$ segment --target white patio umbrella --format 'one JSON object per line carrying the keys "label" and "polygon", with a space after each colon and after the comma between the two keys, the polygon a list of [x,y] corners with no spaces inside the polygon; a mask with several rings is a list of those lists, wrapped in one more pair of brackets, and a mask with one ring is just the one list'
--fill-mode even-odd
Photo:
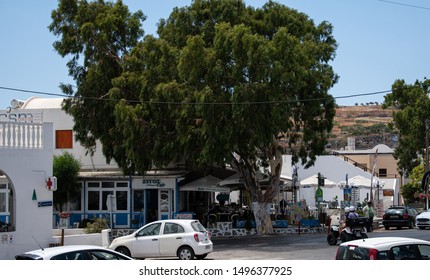
{"label": "white patio umbrella", "polygon": [[[360,175],[357,175],[348,180],[348,184],[351,185],[358,187],[366,187],[370,188],[371,184],[371,179],[365,177]],[[373,179],[373,183],[375,186],[375,182],[379,181],[380,180],[376,177],[374,177]]]}
{"label": "white patio umbrella", "polygon": [[[299,196],[300,200],[305,199],[308,205],[312,206],[316,206],[315,198],[315,194],[318,184],[318,175],[315,174],[305,179],[300,181],[300,192]],[[323,193],[323,200],[327,201],[331,200],[336,196],[340,197],[342,193],[341,189],[340,189],[336,183],[330,180],[325,179],[324,186],[321,186]]]}
{"label": "white patio umbrella", "polygon": [[[313,175],[305,179],[300,181],[300,185],[304,187],[309,186],[317,186],[318,184],[318,175]],[[332,187],[337,186],[337,184],[331,180],[325,179],[324,182],[324,187]]]}

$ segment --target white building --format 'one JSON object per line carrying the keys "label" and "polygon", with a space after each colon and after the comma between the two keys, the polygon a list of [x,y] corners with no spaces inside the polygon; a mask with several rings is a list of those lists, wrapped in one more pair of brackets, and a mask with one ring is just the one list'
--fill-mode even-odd
{"label": "white building", "polygon": [[[301,164],[296,164],[298,176],[298,183],[308,178],[315,177],[319,173],[325,177],[330,183],[323,188],[323,201],[331,201],[336,195],[340,200],[344,200],[344,190],[346,185],[353,187],[352,192],[356,192],[358,202],[363,202],[365,199],[370,200],[370,192],[372,188],[373,197],[376,201],[377,197],[383,201],[383,209],[387,208],[391,205],[402,205],[400,195],[400,178],[381,178],[374,176],[369,172],[364,170],[345,160],[341,157],[334,155],[318,156],[315,164],[306,170]],[[316,206],[315,195],[316,184],[308,185],[300,185],[298,193],[298,199],[306,199],[309,205]],[[284,156],[283,167],[282,172],[283,176],[292,176],[293,167],[291,163],[291,156]],[[362,184],[353,184],[353,177],[361,177],[366,179],[373,184],[371,189],[370,183]]]}
{"label": "white building", "polygon": [[3,121],[4,113],[0,111],[0,259],[13,259],[16,254],[38,248],[38,243],[46,247],[52,240],[52,215],[53,195],[47,186],[52,176],[53,146],[52,123],[19,123]]}

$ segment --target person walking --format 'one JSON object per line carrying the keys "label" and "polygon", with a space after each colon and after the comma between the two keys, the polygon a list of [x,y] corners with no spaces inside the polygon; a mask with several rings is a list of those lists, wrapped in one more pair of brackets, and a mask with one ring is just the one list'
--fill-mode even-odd
{"label": "person walking", "polygon": [[363,209],[363,213],[366,218],[368,218],[369,221],[367,227],[367,231],[369,232],[373,231],[373,224],[374,214],[375,212],[373,207],[372,202],[369,201],[365,207]]}

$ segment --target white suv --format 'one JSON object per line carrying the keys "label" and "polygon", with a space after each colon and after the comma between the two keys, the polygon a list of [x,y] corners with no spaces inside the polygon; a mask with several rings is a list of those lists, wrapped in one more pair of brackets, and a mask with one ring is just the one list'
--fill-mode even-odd
{"label": "white suv", "polygon": [[161,257],[176,257],[186,260],[195,258],[202,259],[206,257],[213,249],[213,244],[210,239],[210,234],[198,220],[182,220],[177,219],[173,220],[162,220],[150,223],[137,230],[132,234],[114,239],[110,245],[109,248],[131,257],[139,259]]}
{"label": "white suv", "polygon": [[335,259],[338,260],[430,260],[430,242],[428,241],[413,238],[395,237],[378,237],[376,238],[370,238],[357,240],[341,243],[338,248]]}

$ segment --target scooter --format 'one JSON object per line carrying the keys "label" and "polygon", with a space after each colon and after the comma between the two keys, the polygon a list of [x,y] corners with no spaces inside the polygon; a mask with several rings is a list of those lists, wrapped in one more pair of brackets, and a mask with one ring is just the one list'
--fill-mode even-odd
{"label": "scooter", "polygon": [[339,239],[342,243],[347,241],[359,239],[363,239],[368,238],[366,227],[368,223],[368,218],[362,217],[356,218],[351,218],[346,221],[345,227],[341,227],[340,224],[335,224],[331,225],[327,237],[327,241],[329,245],[336,245]]}

